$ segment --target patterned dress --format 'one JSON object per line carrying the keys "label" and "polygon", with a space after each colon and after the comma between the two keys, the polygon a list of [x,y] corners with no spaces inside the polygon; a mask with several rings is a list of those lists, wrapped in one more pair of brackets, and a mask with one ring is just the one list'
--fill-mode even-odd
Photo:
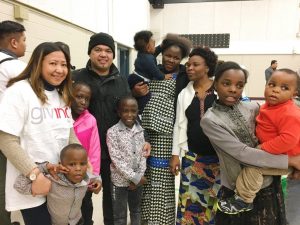
{"label": "patterned dress", "polygon": [[176,80],[165,80],[163,81],[151,81],[149,86],[152,93],[152,97],[144,109],[142,117],[142,126],[148,133],[151,143],[151,155],[148,159],[147,164],[147,169],[145,175],[148,181],[144,188],[142,207],[142,220],[147,222],[150,225],[174,225],[175,221],[175,179],[169,170],[169,163],[172,153],[172,137],[175,113],[174,106]]}
{"label": "patterned dress", "polygon": [[[220,186],[220,176],[219,160],[215,151],[208,138],[203,132],[200,126],[200,121],[207,109],[211,107],[216,97],[212,88],[208,89],[204,97],[200,99],[195,93],[193,97],[194,89],[191,83],[180,93],[178,100],[181,104],[178,104],[178,116],[174,133],[178,133],[178,138],[180,138],[180,129],[186,132],[188,148],[189,150],[187,151],[182,159],[181,168],[181,174],[178,207],[177,212],[176,225],[211,225],[215,224],[215,217],[217,209],[217,203]],[[182,124],[185,119],[187,122],[186,129],[185,131]],[[181,120],[181,127],[179,124]]]}

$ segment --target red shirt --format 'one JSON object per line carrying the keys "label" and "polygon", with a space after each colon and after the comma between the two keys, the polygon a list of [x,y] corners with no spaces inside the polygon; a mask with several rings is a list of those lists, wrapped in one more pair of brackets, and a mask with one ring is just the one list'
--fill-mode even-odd
{"label": "red shirt", "polygon": [[262,105],[259,113],[256,119],[257,124],[256,129],[256,135],[261,143],[261,148],[266,151],[273,154],[281,154],[296,155],[300,154],[300,108],[297,107],[292,100],[286,102],[275,106],[270,106],[266,104]]}

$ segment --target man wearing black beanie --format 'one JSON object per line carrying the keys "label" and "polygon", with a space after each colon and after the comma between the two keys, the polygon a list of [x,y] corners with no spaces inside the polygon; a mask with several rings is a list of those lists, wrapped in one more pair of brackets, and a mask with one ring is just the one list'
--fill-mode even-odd
{"label": "man wearing black beanie", "polygon": [[[73,72],[73,79],[76,83],[80,81],[87,83],[92,88],[92,95],[89,108],[88,109],[92,115],[96,118],[101,142],[101,170],[100,174],[102,178],[103,192],[103,216],[105,225],[113,225],[113,213],[110,189],[111,182],[110,177],[110,165],[111,161],[108,152],[106,141],[106,134],[108,129],[117,123],[119,119],[117,114],[116,105],[117,101],[123,96],[131,94],[130,93],[126,77],[120,75],[116,66],[114,65],[113,60],[115,56],[115,46],[113,38],[109,34],[103,33],[98,33],[91,36],[89,42],[88,51],[89,59],[85,68],[80,69]],[[91,193],[88,193],[83,202],[82,214],[85,221],[84,225],[89,225],[93,224],[92,217],[93,209],[91,197]]]}

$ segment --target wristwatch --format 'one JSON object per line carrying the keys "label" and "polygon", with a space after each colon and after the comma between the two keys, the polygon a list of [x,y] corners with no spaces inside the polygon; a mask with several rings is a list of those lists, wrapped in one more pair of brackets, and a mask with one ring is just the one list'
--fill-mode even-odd
{"label": "wristwatch", "polygon": [[37,178],[37,177],[39,174],[40,173],[38,169],[38,172],[36,172],[34,171],[38,168],[36,168],[29,174],[29,178],[31,181],[35,181]]}

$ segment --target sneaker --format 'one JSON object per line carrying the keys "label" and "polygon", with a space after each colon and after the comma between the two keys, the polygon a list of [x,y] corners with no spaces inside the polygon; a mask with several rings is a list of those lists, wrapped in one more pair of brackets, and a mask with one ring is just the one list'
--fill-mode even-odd
{"label": "sneaker", "polygon": [[253,209],[253,203],[248,203],[244,202],[242,198],[235,194],[233,197],[227,199],[221,200],[220,199],[217,205],[217,206],[219,210],[226,214],[237,214],[243,212],[249,211]]}

